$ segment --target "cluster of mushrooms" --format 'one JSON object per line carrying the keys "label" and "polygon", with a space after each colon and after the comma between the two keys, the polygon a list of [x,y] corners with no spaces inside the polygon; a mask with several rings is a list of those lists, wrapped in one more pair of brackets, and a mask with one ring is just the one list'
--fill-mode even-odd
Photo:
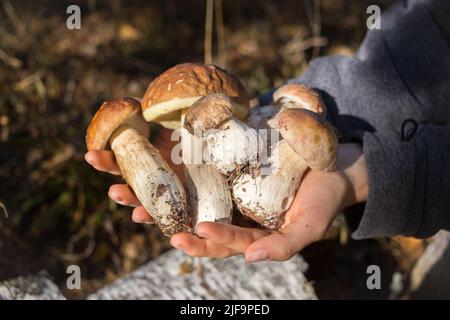
{"label": "cluster of mushrooms", "polygon": [[[334,170],[338,145],[334,129],[325,119],[325,106],[319,95],[308,87],[298,84],[288,84],[281,87],[274,93],[272,105],[250,108],[245,89],[239,80],[228,72],[215,66],[191,63],[175,65],[151,82],[142,100],[127,98],[104,102],[89,124],[86,140],[88,150],[112,149],[123,176],[145,208],[165,235],[170,236],[178,232],[193,232],[195,225],[204,221],[231,223],[234,208],[266,228],[277,229],[282,225],[286,211],[290,208],[304,172],[308,169],[323,171]],[[184,189],[183,184],[158,151],[149,141],[150,123],[155,123],[167,128],[181,131],[181,155],[184,166],[188,191]]]}

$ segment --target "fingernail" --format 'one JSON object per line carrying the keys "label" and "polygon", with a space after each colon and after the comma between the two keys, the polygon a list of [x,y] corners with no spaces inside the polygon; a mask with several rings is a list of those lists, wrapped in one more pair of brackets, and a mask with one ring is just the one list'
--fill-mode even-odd
{"label": "fingernail", "polygon": [[89,152],[85,154],[85,159],[88,163],[92,165],[92,157],[90,153]]}
{"label": "fingernail", "polygon": [[267,260],[268,258],[268,254],[266,250],[264,249],[260,249],[246,253],[245,258],[247,263],[251,263],[259,261]]}
{"label": "fingernail", "polygon": [[149,222],[147,221],[138,219],[132,218],[132,221],[135,223],[142,224],[146,224]]}
{"label": "fingernail", "polygon": [[117,194],[117,193],[113,191],[109,191],[109,195],[111,199],[112,199],[116,202],[120,204],[122,204],[124,200],[118,195]]}
{"label": "fingernail", "polygon": [[124,200],[121,198],[119,197],[115,199],[116,202],[123,205],[124,204]]}

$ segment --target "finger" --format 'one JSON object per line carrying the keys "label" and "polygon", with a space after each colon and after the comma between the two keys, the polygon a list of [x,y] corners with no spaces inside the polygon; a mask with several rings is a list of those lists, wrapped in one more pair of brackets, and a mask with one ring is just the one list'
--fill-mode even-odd
{"label": "finger", "polygon": [[224,258],[240,253],[224,246],[215,243],[209,240],[200,238],[198,236],[188,233],[178,233],[174,234],[170,240],[171,245],[178,249],[183,251],[187,254],[194,257],[203,257]]}
{"label": "finger", "polygon": [[136,207],[141,205],[140,201],[137,198],[130,186],[126,184],[115,184],[110,187],[108,192],[108,196],[114,201],[122,205],[132,206]]}
{"label": "finger", "polygon": [[97,150],[95,151],[88,151],[85,155],[85,160],[90,164],[96,169],[100,171],[107,172],[116,175],[121,175],[120,168],[116,162],[115,157],[112,151],[106,150]]}
{"label": "finger", "polygon": [[144,207],[140,206],[135,208],[134,207],[132,214],[132,221],[138,223],[154,224],[154,221],[150,214],[146,211]]}
{"label": "finger", "polygon": [[308,224],[303,223],[300,221],[295,221],[282,229],[280,233],[274,233],[256,241],[249,246],[245,252],[245,259],[248,263],[266,260],[284,261],[289,259],[308,245],[316,240],[316,238],[310,230]]}
{"label": "finger", "polygon": [[237,252],[243,252],[255,241],[267,235],[270,231],[252,228],[246,228],[228,224],[209,222],[202,222],[196,226],[195,231],[200,237],[208,239],[219,245],[225,246]]}

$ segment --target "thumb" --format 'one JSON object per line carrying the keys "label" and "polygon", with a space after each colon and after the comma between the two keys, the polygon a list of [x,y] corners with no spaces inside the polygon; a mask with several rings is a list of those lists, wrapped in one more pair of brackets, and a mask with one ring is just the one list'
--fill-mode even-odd
{"label": "thumb", "polygon": [[265,260],[284,261],[289,259],[308,245],[320,239],[322,235],[316,232],[307,224],[300,221],[295,221],[283,228],[280,233],[273,233],[254,242],[249,246],[245,252],[245,259],[247,263],[250,263]]}

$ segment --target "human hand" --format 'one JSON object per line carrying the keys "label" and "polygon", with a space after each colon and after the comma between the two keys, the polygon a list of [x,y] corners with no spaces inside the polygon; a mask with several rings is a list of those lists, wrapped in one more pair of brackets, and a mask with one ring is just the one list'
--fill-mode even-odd
{"label": "human hand", "polygon": [[[130,186],[127,184],[114,184],[109,189],[108,194],[111,199],[119,204],[134,207],[132,215],[132,220],[137,223],[146,223],[150,224],[154,222],[151,216],[140,203]],[[172,148],[177,144],[177,141],[171,141],[172,130],[161,128],[153,144],[160,152],[163,157],[171,167],[184,184],[184,173],[182,165],[176,165],[172,162],[171,157]],[[110,173],[114,175],[121,175],[120,169],[115,159],[113,151],[103,150],[101,151],[90,151],[86,153],[85,158],[87,162],[93,166],[97,170]]]}
{"label": "human hand", "polygon": [[330,172],[324,172],[308,171],[303,178],[296,196],[290,210],[286,213],[284,225],[278,230],[273,231],[209,222],[200,223],[196,228],[196,235],[185,233],[175,234],[171,239],[171,244],[189,255],[194,256],[225,257],[241,253],[245,253],[246,262],[254,262],[262,260],[287,260],[308,245],[321,239],[325,234],[339,210],[356,203],[366,201],[368,192],[368,183],[367,170],[361,147],[357,144],[340,144],[337,162],[337,170]]}

